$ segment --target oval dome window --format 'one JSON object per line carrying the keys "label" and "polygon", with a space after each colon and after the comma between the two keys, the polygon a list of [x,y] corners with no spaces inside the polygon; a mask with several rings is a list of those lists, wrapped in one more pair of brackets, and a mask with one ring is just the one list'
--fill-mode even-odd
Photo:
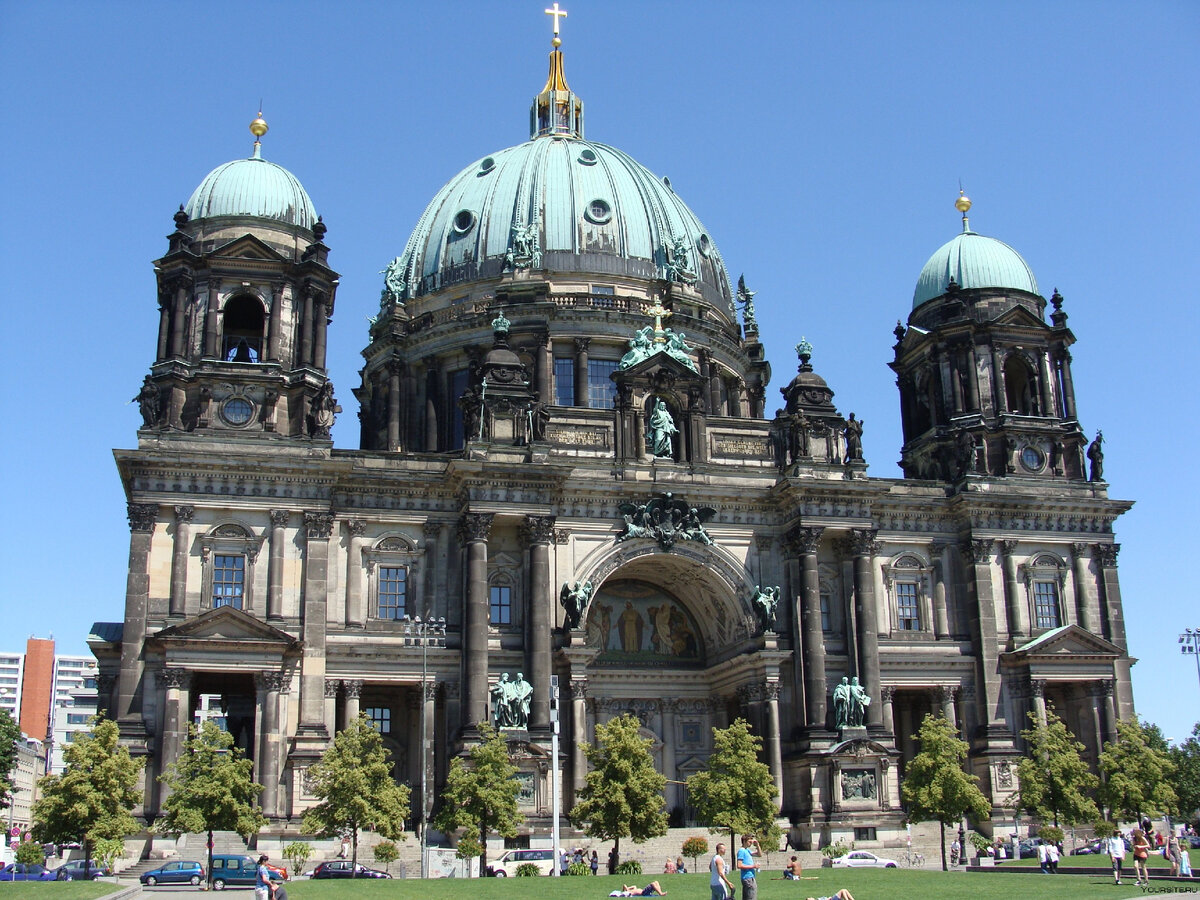
{"label": "oval dome window", "polygon": [[604,224],[610,221],[612,214],[610,205],[603,199],[597,198],[590,201],[586,209],[585,216],[588,220],[596,224]]}
{"label": "oval dome window", "polygon": [[578,160],[581,164],[590,166],[596,164],[598,160],[597,154],[589,148],[584,148],[579,155]]}
{"label": "oval dome window", "polygon": [[456,232],[460,234],[464,234],[471,230],[475,223],[475,215],[471,210],[462,209],[454,216],[453,223],[453,227]]}
{"label": "oval dome window", "polygon": [[707,257],[710,255],[712,244],[707,234],[702,233],[696,241],[696,245],[698,250],[703,256]]}
{"label": "oval dome window", "polygon": [[489,174],[495,167],[495,162],[494,158],[489,156],[483,159],[480,164],[479,173],[481,175]]}

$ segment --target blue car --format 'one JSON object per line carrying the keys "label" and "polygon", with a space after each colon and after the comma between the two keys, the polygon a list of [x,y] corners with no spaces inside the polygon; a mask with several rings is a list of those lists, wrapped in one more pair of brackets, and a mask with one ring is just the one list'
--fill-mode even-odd
{"label": "blue car", "polygon": [[56,881],[56,874],[41,864],[29,864],[15,863],[0,869],[0,882],[9,881]]}
{"label": "blue car", "polygon": [[205,878],[205,870],[201,863],[193,861],[173,861],[141,874],[139,881],[145,885],[188,883],[192,885],[199,885]]}

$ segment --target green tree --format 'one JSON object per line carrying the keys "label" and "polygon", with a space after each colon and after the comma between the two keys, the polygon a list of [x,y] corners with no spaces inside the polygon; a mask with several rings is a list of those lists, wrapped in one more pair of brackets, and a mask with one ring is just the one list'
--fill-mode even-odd
{"label": "green tree", "polygon": [[294,876],[301,875],[306,862],[312,855],[313,849],[307,842],[293,841],[284,846],[282,854],[291,864]]}
{"label": "green tree", "polygon": [[6,809],[10,805],[13,791],[15,787],[12,776],[17,760],[17,742],[21,736],[19,727],[7,710],[0,709],[0,810]]}
{"label": "green tree", "polygon": [[82,842],[86,864],[91,860],[94,842],[104,839],[121,840],[141,828],[130,812],[142,800],[138,784],[144,760],[131,758],[127,747],[120,745],[118,727],[115,721],[107,719],[93,720],[91,732],[77,734],[64,753],[65,769],[62,775],[49,775],[38,781],[38,796],[32,810],[34,840],[44,843]]}
{"label": "green tree", "polygon": [[1063,722],[1050,708],[1046,710],[1046,725],[1041,725],[1035,713],[1028,714],[1033,727],[1021,733],[1028,745],[1028,755],[1018,763],[1019,791],[1015,801],[1016,807],[1043,821],[1071,826],[1098,818],[1099,812],[1090,794],[1098,786],[1098,780],[1082,757],[1085,748],[1074,737]]}
{"label": "green tree", "polygon": [[45,855],[43,851],[43,845],[37,841],[27,840],[20,843],[16,848],[14,855],[15,862],[28,865],[33,864],[42,864],[45,860]]}
{"label": "green tree", "polygon": [[921,750],[908,764],[904,777],[901,795],[910,822],[937,820],[940,825],[941,859],[943,871],[947,870],[945,826],[957,824],[966,813],[979,818],[987,817],[991,806],[978,786],[978,778],[964,771],[963,765],[968,753],[968,745],[957,737],[957,730],[945,717],[930,714],[926,716],[918,735]]}
{"label": "green tree", "polygon": [[1099,760],[1101,779],[1098,795],[1113,820],[1140,821],[1144,814],[1152,817],[1174,810],[1178,800],[1171,783],[1175,772],[1175,767],[1165,748],[1160,734],[1156,741],[1148,726],[1136,720],[1122,720],[1117,723],[1117,739],[1105,745]]}
{"label": "green tree", "polygon": [[667,834],[668,824],[664,792],[667,778],[655,770],[650,750],[652,742],[639,734],[640,722],[636,717],[626,714],[596,726],[596,744],[580,744],[589,764],[584,786],[578,795],[578,801],[569,814],[570,819],[590,836],[614,842],[618,861],[621,837],[629,837],[636,842]]}
{"label": "green tree", "polygon": [[1178,799],[1177,810],[1182,817],[1193,819],[1200,814],[1200,721],[1194,725],[1191,736],[1185,741],[1171,747],[1169,752],[1170,758],[1175,767],[1174,783]]}
{"label": "green tree", "polygon": [[391,862],[394,862],[399,856],[399,851],[396,844],[391,841],[381,841],[375,845],[373,852],[375,861],[384,865],[387,872]]}
{"label": "green tree", "polygon": [[235,831],[247,841],[268,823],[256,802],[264,787],[252,781],[253,764],[235,744],[233,737],[209,720],[198,729],[191,725],[177,759],[168,764],[159,781],[165,784],[170,792],[162,807],[164,815],[155,825],[156,831],[170,833],[206,833],[208,850],[207,868],[210,884],[212,879],[212,836],[214,831]]}
{"label": "green tree", "polygon": [[314,795],[322,801],[304,813],[303,826],[306,832],[328,837],[349,833],[352,847],[352,877],[357,868],[357,853],[359,830],[368,828],[389,839],[404,840],[404,822],[410,807],[410,789],[392,779],[390,751],[384,746],[382,737],[363,713],[358,719],[339,732],[318,763],[311,767],[308,774]]}
{"label": "green tree", "polygon": [[705,770],[687,778],[688,797],[699,821],[715,832],[728,831],[731,847],[736,846],[736,834],[758,834],[767,830],[773,823],[778,810],[776,802],[776,787],[768,766],[759,761],[762,739],[752,734],[746,720],[738,718],[726,729],[713,729],[714,748]]}
{"label": "green tree", "polygon": [[505,837],[515,837],[522,818],[518,813],[517,798],[519,787],[516,777],[518,769],[509,759],[507,747],[501,735],[487,723],[479,723],[479,732],[483,741],[470,750],[468,766],[458,756],[451,761],[444,790],[440,798],[442,806],[435,819],[435,826],[446,833],[465,828],[458,842],[459,858],[481,857],[481,873],[485,873],[487,865],[486,842],[488,833],[495,832]]}
{"label": "green tree", "polygon": [[682,854],[692,858],[694,871],[698,866],[698,857],[707,854],[709,847],[707,839],[700,836],[694,836],[686,839],[683,843],[681,849]]}

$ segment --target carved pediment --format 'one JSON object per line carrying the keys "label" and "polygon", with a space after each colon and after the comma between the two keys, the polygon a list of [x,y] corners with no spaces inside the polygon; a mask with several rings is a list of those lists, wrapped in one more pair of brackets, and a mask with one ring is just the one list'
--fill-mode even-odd
{"label": "carved pediment", "polygon": [[1070,657],[1095,657],[1118,658],[1124,656],[1119,648],[1110,642],[1089,632],[1077,625],[1068,625],[1047,632],[1010,652],[1002,654],[1006,662],[1029,662],[1035,660],[1059,660]]}
{"label": "carved pediment", "polygon": [[686,382],[703,380],[699,373],[663,350],[660,350],[654,354],[627,368],[618,370],[614,375],[614,380],[645,381],[653,380],[654,375],[662,371],[668,372],[678,381]]}
{"label": "carved pediment", "polygon": [[1021,305],[1015,305],[1003,313],[994,320],[995,324],[1034,327],[1048,330],[1046,324],[1037,316]]}
{"label": "carved pediment", "polygon": [[284,262],[284,257],[264,242],[253,235],[247,234],[233,240],[215,249],[212,254],[213,257],[265,260]]}
{"label": "carved pediment", "polygon": [[177,625],[166,627],[148,639],[148,643],[171,644],[196,642],[242,644],[249,643],[279,645],[280,649],[288,649],[300,643],[296,638],[261,621],[248,613],[230,606],[223,606],[202,613]]}

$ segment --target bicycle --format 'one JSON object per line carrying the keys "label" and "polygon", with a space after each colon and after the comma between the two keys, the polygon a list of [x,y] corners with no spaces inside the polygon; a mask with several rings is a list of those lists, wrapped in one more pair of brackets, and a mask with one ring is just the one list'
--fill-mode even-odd
{"label": "bicycle", "polygon": [[925,858],[923,854],[919,853],[914,853],[910,850],[905,853],[904,866],[916,868],[924,866]]}

